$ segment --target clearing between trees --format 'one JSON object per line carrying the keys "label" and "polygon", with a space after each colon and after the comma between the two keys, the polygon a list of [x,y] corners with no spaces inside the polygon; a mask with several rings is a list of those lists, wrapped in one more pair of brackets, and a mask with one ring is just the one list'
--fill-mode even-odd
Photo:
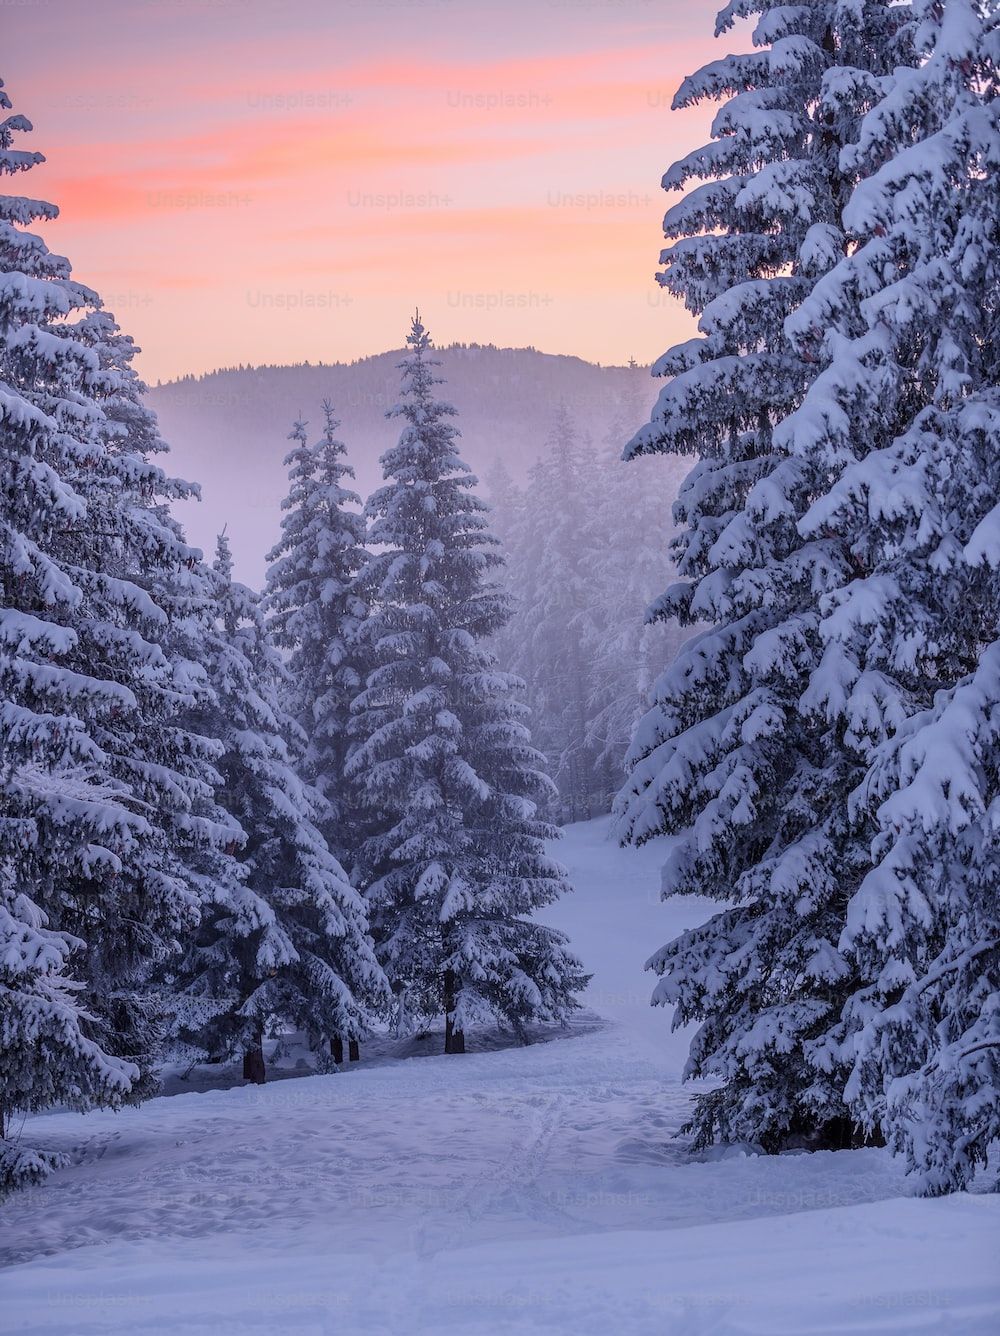
{"label": "clearing between trees", "polygon": [[738,1149],[693,1160],[673,1134],[688,1114],[690,1095],[678,1079],[688,1040],[647,1004],[653,979],[639,970],[648,941],[695,923],[709,902],[658,902],[662,846],[622,851],[610,840],[607,818],[569,828],[556,850],[577,890],[545,913],[595,973],[585,999],[589,1009],[568,1032],[546,1031],[544,1042],[468,1053],[423,1057],[400,1061],[390,1040],[362,1049],[362,1062],[336,1074],[295,1079],[293,1050],[278,1081],[160,1097],[132,1110],[38,1116],[31,1135],[72,1153],[73,1165],[5,1203],[2,1244],[5,1330],[12,1336],[200,1336],[414,1332],[669,1336],[790,1336],[928,1332],[987,1336],[1000,1320],[1000,1197],[985,1192],[922,1200],[884,1149],[761,1156]]}

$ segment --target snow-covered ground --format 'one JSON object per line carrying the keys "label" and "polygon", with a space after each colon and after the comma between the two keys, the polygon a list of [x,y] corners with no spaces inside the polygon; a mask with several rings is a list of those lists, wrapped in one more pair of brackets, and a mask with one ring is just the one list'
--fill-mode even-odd
{"label": "snow-covered ground", "polygon": [[658,903],[659,848],[623,853],[607,840],[606,820],[570,828],[559,854],[571,867],[578,892],[550,912],[594,972],[585,1015],[567,1036],[523,1048],[401,1059],[378,1047],[357,1067],[338,1074],[174,1095],[119,1114],[47,1115],[32,1131],[73,1152],[74,1166],[0,1207],[0,1328],[11,1336],[199,1335],[349,1336],[353,1333],[500,1333],[646,1336],[806,1336],[810,1333],[992,1333],[1000,1329],[1000,1196],[967,1194],[936,1201],[912,1199],[897,1167],[881,1151],[764,1157],[735,1154],[692,1162],[672,1138],[689,1098],[678,1082],[685,1044],[650,1006],[641,960],[704,907]]}

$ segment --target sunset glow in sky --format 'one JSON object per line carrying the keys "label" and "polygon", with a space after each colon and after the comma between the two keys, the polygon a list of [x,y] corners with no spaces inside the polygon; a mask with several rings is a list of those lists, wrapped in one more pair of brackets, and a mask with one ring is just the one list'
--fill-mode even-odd
{"label": "sunset glow in sky", "polygon": [[77,278],[96,287],[144,349],[141,371],[150,381],[235,364],[351,359],[401,345],[409,312],[418,302],[436,339],[526,345],[612,363],[649,361],[692,325],[689,316],[654,284],[665,196],[658,179],[673,159],[705,142],[711,111],[670,112],[670,101],[682,77],[740,40],[711,38],[715,5],[672,0],[222,0],[52,0],[4,8],[4,79],[15,108],[36,126],[29,145],[48,157],[21,188],[59,205],[63,216],[45,230],[51,248],[71,256]]}

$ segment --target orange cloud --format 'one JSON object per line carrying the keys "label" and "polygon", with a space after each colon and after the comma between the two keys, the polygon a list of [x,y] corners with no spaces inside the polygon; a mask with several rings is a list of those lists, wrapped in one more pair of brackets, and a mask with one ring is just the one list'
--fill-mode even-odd
{"label": "orange cloud", "polygon": [[[67,0],[52,0],[62,19],[31,74],[11,85],[17,110],[38,111],[38,145],[49,157],[29,189],[61,205],[61,219],[45,231],[84,281],[98,279],[123,301],[125,321],[145,346],[142,371],[151,378],[245,360],[278,361],[330,354],[330,329],[336,329],[337,355],[351,356],[399,341],[399,319],[417,285],[428,307],[438,304],[450,337],[529,343],[612,361],[658,353],[674,317],[653,282],[664,201],[657,183],[669,161],[705,138],[710,112],[667,113],[668,98],[685,73],[716,54],[706,25],[698,38],[667,31],[635,0],[641,23],[621,7],[534,6],[514,0],[480,23],[448,6],[417,11],[360,5],[336,10],[304,0],[275,25],[273,5],[186,16],[185,33],[163,6],[137,9],[112,41],[87,43],[96,21]],[[335,314],[301,304],[251,306],[247,293],[312,294],[328,288],[353,303]],[[553,302],[491,310],[455,298],[497,288]],[[35,47],[25,42],[22,55],[29,71]],[[106,18],[109,0],[88,0]]]}

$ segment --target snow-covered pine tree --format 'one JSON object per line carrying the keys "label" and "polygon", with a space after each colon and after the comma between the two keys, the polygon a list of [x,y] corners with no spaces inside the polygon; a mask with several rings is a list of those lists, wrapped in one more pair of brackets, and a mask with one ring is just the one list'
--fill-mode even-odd
{"label": "snow-covered pine tree", "polygon": [[623,781],[625,758],[636,726],[649,707],[651,688],[665,665],[672,661],[685,634],[675,623],[647,619],[645,610],[672,574],[668,545],[671,503],[685,470],[680,459],[665,469],[663,458],[643,457],[623,462],[622,447],[639,415],[637,394],[623,402],[595,461],[594,518],[590,531],[584,568],[590,572],[590,609],[583,646],[588,678],[587,741],[594,756],[595,793],[601,812],[609,809]]}
{"label": "snow-covered pine tree", "polygon": [[865,761],[839,727],[802,703],[821,653],[818,596],[851,580],[855,561],[849,543],[832,534],[800,536],[796,522],[827,483],[827,459],[797,456],[775,437],[774,426],[797,407],[819,367],[784,331],[784,322],[845,252],[841,213],[859,173],[841,154],[858,138],[860,122],[895,67],[912,63],[909,7],[869,0],[849,4],[822,0],[791,7],[766,0],[734,0],[718,15],[717,32],[728,31],[738,18],[757,15],[753,52],[713,61],[681,86],[674,106],[724,99],[713,126],[713,141],[670,168],[663,183],[671,191],[699,181],[666,215],[662,284],[699,317],[699,336],[670,350],[654,367],[654,375],[672,377],[628,453],[682,452],[699,455],[674,509],[682,530],[673,545],[681,580],[654,605],[654,615],[709,627],[688,641],[654,689],[654,705],[635,733],[620,808],[623,838],[640,843],[661,834],[677,835],[662,876],[664,894],[707,894],[729,906],[657,953],[649,965],[662,975],[653,1001],[676,1006],[676,1023],[699,1022],[686,1073],[715,1079],[717,1088],[697,1098],[691,1126],[697,1143],[747,1140],[775,1150],[799,1135],[834,1145],[857,1136],[843,1098],[846,1070],[813,1063],[811,1047],[837,1023],[844,1001],[857,985],[856,966],[839,947],[849,900],[868,868],[870,831],[853,823],[847,800]]}
{"label": "snow-covered pine tree", "polygon": [[[223,749],[219,739],[192,726],[195,714],[204,715],[213,695],[205,656],[214,614],[210,574],[198,549],[189,546],[167,503],[197,494],[197,486],[166,477],[150,457],[169,450],[159,431],[156,415],[141,399],[146,389],[132,365],[138,349],[107,311],[93,308],[74,324],[74,336],[97,355],[101,386],[95,396],[103,414],[98,433],[109,455],[120,458],[133,479],[134,494],[91,499],[90,513],[108,538],[119,523],[115,505],[123,501],[134,526],[133,546],[116,553],[125,563],[116,567],[111,556],[104,571],[140,583],[165,618],[157,627],[158,647],[172,666],[172,686],[161,709],[149,712],[139,754],[132,761],[132,779],[137,791],[150,796],[181,876],[193,892],[198,906],[212,902],[236,874],[233,851],[244,841],[244,831],[217,800],[221,779],[215,764]],[[127,933],[104,934],[87,952],[88,971],[106,1027],[126,1052],[144,1054],[144,1080],[134,1093],[147,1094],[156,1086],[150,1062],[176,1021],[177,996],[163,991],[158,982],[163,959],[177,948],[172,943],[152,958],[135,945],[127,956],[122,952]],[[158,757],[173,757],[175,777],[182,772],[188,790],[181,804],[168,775],[161,774]]]}
{"label": "snow-covered pine tree", "polygon": [[363,670],[358,630],[367,613],[359,577],[367,560],[365,523],[359,496],[345,484],[355,476],[336,433],[339,425],[330,402],[324,402],[324,435],[310,446],[304,422],[296,422],[289,438],[296,443],[285,459],[290,482],[280,540],[270,552],[265,603],[270,634],[277,645],[288,652],[287,708],[306,738],[301,773],[319,790],[330,811],[323,829],[333,850],[349,869],[360,819],[359,804],[345,772],[351,702],[362,686]]}
{"label": "snow-covered pine tree", "polygon": [[869,870],[851,898],[840,948],[861,977],[839,1026],[817,1050],[816,1062],[851,1067],[848,1096],[856,1116],[903,1154],[927,1193],[965,1187],[1000,1135],[1000,902],[997,891],[1000,790],[1000,509],[1000,18],[987,0],[914,0],[919,64],[890,80],[843,159],[862,179],[843,213],[848,252],[788,323],[798,346],[822,367],[800,410],[781,426],[781,440],[792,454],[822,462],[837,479],[808,509],[799,527],[811,541],[833,531],[850,547],[853,577],[821,603],[823,658],[813,675],[809,697],[872,762],[853,799],[858,820],[877,827]]}
{"label": "snow-covered pine tree", "polygon": [[[487,500],[491,508],[489,524],[502,556],[502,565],[496,566],[495,577],[508,596],[509,615],[496,630],[490,642],[500,668],[514,674],[525,683],[525,698],[529,706],[534,745],[542,749],[539,737],[540,721],[531,704],[539,667],[527,610],[536,608],[540,567],[542,531],[536,523],[534,503],[528,488],[518,485],[502,460],[497,460],[485,480]],[[555,811],[558,798],[549,806]]]}
{"label": "snow-covered pine tree", "polygon": [[[508,589],[521,587],[530,579],[533,569],[522,557],[526,545],[525,532],[527,501],[525,490],[515,480],[503,458],[497,457],[484,476],[486,497],[491,508],[490,526],[503,552],[503,571]],[[511,625],[510,620],[500,632],[494,643],[506,651],[505,639]],[[514,569],[520,562],[525,569],[517,571],[523,578],[515,585]],[[504,659],[504,654],[499,652],[498,657]]]}
{"label": "snow-covered pine tree", "polygon": [[[154,583],[186,568],[193,558],[163,514],[175,487],[145,456],[120,445],[106,411],[127,382],[127,367],[95,346],[96,294],[72,281],[68,261],[51,253],[29,224],[57,216],[54,206],[16,195],[0,198],[0,386],[2,390],[0,525],[0,848],[10,972],[4,980],[8,1006],[0,1071],[13,1074],[1,1097],[6,1114],[55,1100],[79,1107],[134,1095],[142,1087],[135,1064],[148,1067],[150,1034],[142,1009],[128,999],[153,962],[165,956],[197,916],[198,894],[182,858],[184,840],[212,842],[220,834],[210,822],[199,826],[195,809],[213,797],[204,775],[212,746],[171,727],[171,719],[198,694],[198,673],[170,650],[168,617],[149,592]],[[13,148],[15,135],[31,128],[25,118],[11,114],[0,126],[0,171],[15,174],[33,168],[43,157]],[[85,987],[77,990],[62,981],[58,956],[80,943],[73,967]],[[45,1163],[27,1153],[4,1157],[8,1174],[35,1173]],[[19,1049],[34,1028],[42,1048],[29,1055]]]}
{"label": "snow-covered pine tree", "polygon": [[587,649],[600,639],[600,626],[594,616],[593,567],[601,542],[597,529],[599,483],[593,452],[585,447],[565,404],[560,405],[543,449],[532,468],[524,491],[496,474],[491,489],[505,551],[505,568],[501,578],[512,602],[512,616],[494,641],[500,664],[525,681],[535,743],[545,756],[559,795],[551,810],[561,822],[585,819],[603,809],[601,776],[594,746],[588,735],[592,688]]}
{"label": "snow-covered pine tree", "polygon": [[530,1022],[562,1020],[578,1005],[574,995],[586,979],[561,934],[526,917],[569,889],[564,872],[547,854],[544,843],[555,832],[537,817],[536,802],[552,788],[525,726],[517,680],[499,670],[485,642],[509,616],[508,600],[489,579],[499,560],[484,520],[485,503],[472,493],[475,482],[458,453],[452,407],[436,398],[429,336],[416,316],[407,340],[411,352],[402,363],[402,402],[389,413],[405,420],[399,442],[382,456],[385,483],[367,502],[373,555],[366,574],[372,610],[363,630],[375,663],[354,705],[356,740],[347,769],[362,785],[373,828],[362,846],[361,865],[377,946],[397,997],[399,1023],[403,1028],[445,1015],[445,1051],[463,1052],[468,1027],[496,1019],[520,1032]]}
{"label": "snow-covered pine tree", "polygon": [[201,926],[175,973],[176,984],[213,1004],[200,1034],[187,1035],[211,1054],[242,1052],[246,1079],[264,1081],[263,1035],[274,1026],[305,1030],[313,1048],[324,1052],[344,1038],[355,1044],[369,1034],[375,1015],[389,1004],[389,989],[370,942],[364,903],[329,849],[319,826],[331,822],[326,800],[296,773],[292,739],[300,756],[306,739],[282,709],[279,689],[286,674],[268,634],[259,597],[233,579],[228,541],[220,535],[213,571],[215,621],[207,654],[214,699],[201,727],[218,735],[225,750],[218,764],[223,779],[222,802],[247,833],[237,877],[217,886],[216,904],[206,907]]}
{"label": "snow-covered pine tree", "polygon": [[593,446],[583,441],[565,403],[559,406],[544,451],[529,474],[532,544],[538,553],[533,603],[522,608],[523,630],[530,640],[534,672],[529,684],[528,699],[540,749],[546,754],[560,797],[560,818],[570,822],[589,819],[602,809],[599,767],[595,748],[588,734],[589,708],[592,689],[586,648],[598,638],[592,595],[593,559],[596,555],[597,482]]}
{"label": "snow-covered pine tree", "polygon": [[[0,517],[0,900],[0,1191],[39,1179],[60,1160],[58,1156],[21,1145],[13,1132],[16,1115],[76,1097],[79,1106],[116,1103],[128,1094],[138,1074],[133,1065],[110,1058],[93,1039],[93,1028],[70,974],[69,955],[84,944],[68,935],[49,930],[40,902],[54,860],[61,859],[71,867],[78,852],[70,836],[56,849],[41,846],[37,804],[25,781],[45,782],[57,764],[87,765],[92,747],[83,726],[73,718],[59,719],[40,698],[36,709],[24,700],[32,675],[45,672],[44,663],[73,646],[73,633],[57,621],[20,608],[17,593],[33,572],[29,542],[13,512],[11,486],[20,471],[35,490],[49,493],[48,515],[55,518],[63,489],[33,457],[35,441],[45,426],[54,432],[56,423],[14,389],[19,372],[10,343],[21,327],[68,313],[71,300],[59,281],[68,277],[68,265],[47,253],[37,238],[22,230],[27,223],[56,216],[54,207],[15,196],[0,196],[0,383],[3,392],[1,450],[4,478]],[[0,123],[0,171],[11,176],[44,161],[40,153],[15,149],[15,133],[32,128],[24,116],[6,115]],[[74,363],[83,353],[67,342],[49,350],[54,382],[68,388],[80,376]],[[12,105],[0,82],[0,112],[9,113]],[[50,783],[53,805],[62,802],[56,783]],[[41,604],[37,590],[30,604]]]}
{"label": "snow-covered pine tree", "polygon": [[[93,1037],[94,1022],[81,1003],[82,984],[71,978],[71,954],[84,945],[79,939],[47,929],[45,915],[18,884],[37,841],[31,819],[19,821],[0,808],[0,1021],[0,1197],[13,1188],[35,1182],[66,1161],[59,1153],[21,1144],[16,1117],[60,1104],[81,1108],[119,1105],[129,1094],[140,1073],[134,1065],[106,1054]],[[16,862],[12,853],[22,841]]]}
{"label": "snow-covered pine tree", "polygon": [[499,663],[526,681],[535,742],[546,754],[561,797],[554,809],[562,820],[573,820],[609,809],[622,780],[622,764],[635,724],[646,708],[648,688],[681,637],[676,627],[643,624],[644,610],[671,568],[664,538],[677,479],[655,459],[625,465],[620,451],[638,414],[639,394],[624,399],[606,440],[595,454],[580,439],[564,405],[525,487],[519,487],[499,460],[486,480],[494,515],[491,523],[505,553],[501,579],[514,605],[513,616],[493,640]]}

